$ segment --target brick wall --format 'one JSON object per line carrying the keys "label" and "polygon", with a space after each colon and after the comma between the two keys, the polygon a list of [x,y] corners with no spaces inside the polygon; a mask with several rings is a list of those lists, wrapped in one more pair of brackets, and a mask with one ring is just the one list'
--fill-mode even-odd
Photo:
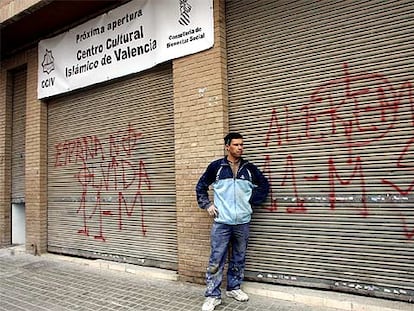
{"label": "brick wall", "polygon": [[23,66],[27,66],[26,109],[26,121],[25,162],[25,186],[26,232],[26,250],[30,253],[45,252],[47,248],[47,162],[46,158],[47,154],[47,115],[46,104],[37,99],[37,48],[19,54],[8,60],[3,60],[1,64],[1,88],[0,109],[2,109],[0,127],[0,221],[0,244],[5,245],[11,244],[11,230],[10,226],[11,200],[10,194],[11,190],[11,133],[10,129],[12,124],[11,114],[12,97],[11,99],[10,72],[14,69]]}
{"label": "brick wall", "polygon": [[37,99],[37,47],[28,53],[27,93],[26,110],[26,161],[25,178],[26,190],[25,194],[26,204],[26,218],[30,221],[26,221],[26,250],[32,253],[47,251],[47,104]]}
{"label": "brick wall", "polygon": [[[208,216],[206,212],[198,208],[195,196],[195,185],[199,177],[210,161],[223,156],[224,152],[222,140],[228,129],[228,111],[225,33],[224,0],[214,0],[215,38],[214,47],[206,51],[178,59],[173,61],[175,134],[177,205],[177,222],[179,262],[178,271],[183,280],[195,282],[204,282],[204,276],[210,249],[209,233],[212,220]],[[26,250],[31,253],[47,252],[47,105],[37,99],[37,49],[32,49],[14,57],[11,61],[2,62],[1,82],[2,86],[0,104],[1,109],[8,107],[4,88],[8,71],[18,66],[27,65],[26,144],[25,196],[26,206]],[[0,129],[0,183],[2,187],[0,193],[0,243],[10,243],[10,184],[11,180],[9,166],[5,163],[10,157],[10,140],[5,122],[1,122]],[[6,114],[2,113],[1,118],[6,122]]]}
{"label": "brick wall", "polygon": [[178,271],[181,279],[185,281],[203,283],[210,249],[209,234],[212,221],[204,210],[199,209],[195,197],[195,186],[198,179],[210,161],[224,155],[223,139],[228,129],[228,111],[225,34],[224,1],[214,0],[215,43],[212,49],[176,60],[173,63],[175,134],[176,173],[178,250],[179,260]]}
{"label": "brick wall", "polygon": [[9,19],[15,18],[15,16],[21,13],[31,7],[35,5],[41,5],[43,1],[37,0],[0,0],[0,22],[3,22]]}
{"label": "brick wall", "polygon": [[12,86],[9,72],[5,70],[2,63],[0,75],[0,246],[8,245],[11,244],[11,166],[11,104],[11,92]]}

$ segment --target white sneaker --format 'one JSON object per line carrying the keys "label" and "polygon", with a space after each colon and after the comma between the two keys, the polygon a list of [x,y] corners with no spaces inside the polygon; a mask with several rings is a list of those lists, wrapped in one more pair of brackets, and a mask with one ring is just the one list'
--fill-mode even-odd
{"label": "white sneaker", "polygon": [[207,297],[204,302],[202,307],[202,311],[212,311],[214,310],[216,306],[220,305],[222,302],[220,298],[211,297]]}
{"label": "white sneaker", "polygon": [[226,294],[227,297],[229,297],[233,298],[238,301],[245,302],[243,301],[248,301],[249,299],[248,295],[245,293],[240,289],[236,289],[236,290],[227,291]]}

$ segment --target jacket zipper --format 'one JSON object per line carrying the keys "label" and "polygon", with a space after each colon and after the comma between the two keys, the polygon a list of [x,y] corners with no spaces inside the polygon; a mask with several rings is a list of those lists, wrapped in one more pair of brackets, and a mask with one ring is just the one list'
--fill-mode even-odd
{"label": "jacket zipper", "polygon": [[[233,173],[233,185],[234,201],[235,219],[235,223],[238,223],[238,213],[236,199],[236,183],[237,177],[242,168],[245,166],[245,163],[242,163],[239,167],[235,174]],[[233,172],[233,170],[231,171]]]}

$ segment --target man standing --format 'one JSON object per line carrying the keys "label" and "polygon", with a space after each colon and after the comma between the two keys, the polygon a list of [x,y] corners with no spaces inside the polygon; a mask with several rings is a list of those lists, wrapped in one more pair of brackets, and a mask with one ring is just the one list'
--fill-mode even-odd
{"label": "man standing", "polygon": [[[211,231],[211,251],[206,276],[206,282],[207,286],[205,294],[206,299],[202,307],[202,311],[213,311],[217,305],[221,304],[221,286],[228,247],[231,246],[231,254],[228,267],[227,278],[227,288],[226,295],[240,301],[247,301],[250,297],[240,289],[244,277],[245,259],[249,235],[249,227],[253,206],[263,203],[269,191],[269,184],[266,178],[255,165],[242,158],[243,150],[243,136],[238,133],[229,133],[224,139],[227,156],[210,163],[198,182],[196,188],[197,199],[199,207],[206,210],[210,216],[214,217],[214,222]],[[214,194],[213,202],[209,199],[208,190],[211,184]]]}

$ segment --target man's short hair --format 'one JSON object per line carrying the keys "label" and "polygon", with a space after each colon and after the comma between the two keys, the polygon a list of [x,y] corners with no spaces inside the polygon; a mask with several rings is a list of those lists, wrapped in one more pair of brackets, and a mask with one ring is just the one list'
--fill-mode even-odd
{"label": "man's short hair", "polygon": [[243,136],[239,133],[233,132],[228,134],[224,137],[224,141],[225,145],[229,145],[231,144],[231,140],[234,139],[243,139]]}

